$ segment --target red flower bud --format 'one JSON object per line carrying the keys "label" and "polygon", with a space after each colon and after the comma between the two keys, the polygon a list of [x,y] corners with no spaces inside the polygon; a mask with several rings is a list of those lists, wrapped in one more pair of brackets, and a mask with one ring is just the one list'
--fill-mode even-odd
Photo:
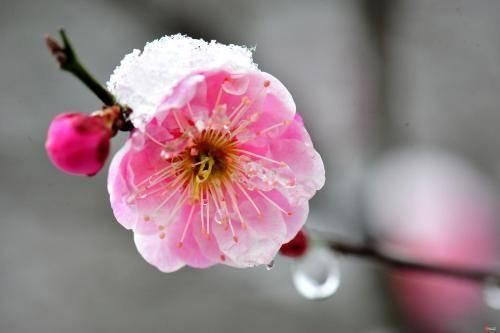
{"label": "red flower bud", "polygon": [[91,176],[96,174],[103,166],[109,154],[110,146],[110,139],[112,135],[111,129],[103,118],[99,116],[92,116],[82,113],[65,113],[57,116],[52,122],[48,130],[47,140],[45,145],[49,158],[56,167],[69,174],[76,175],[86,175]]}
{"label": "red flower bud", "polygon": [[287,243],[282,245],[280,249],[280,254],[287,257],[296,258],[303,256],[306,252],[308,248],[308,244],[309,242],[306,233],[301,229],[291,241]]}

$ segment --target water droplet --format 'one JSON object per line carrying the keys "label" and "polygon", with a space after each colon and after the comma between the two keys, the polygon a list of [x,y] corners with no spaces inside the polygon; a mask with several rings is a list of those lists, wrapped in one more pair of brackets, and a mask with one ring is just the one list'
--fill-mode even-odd
{"label": "water droplet", "polygon": [[268,270],[268,271],[273,269],[275,262],[273,259],[272,261],[267,264],[266,266],[266,270]]}
{"label": "water droplet", "polygon": [[256,137],[256,134],[252,131],[248,130],[244,130],[239,134],[237,136],[239,142],[246,142],[252,140]]}
{"label": "water droplet", "polygon": [[317,300],[325,299],[333,295],[339,287],[340,281],[340,273],[337,260],[333,253],[327,249],[322,247],[312,247],[304,256],[296,261],[292,267],[293,282],[297,291],[304,297],[308,299]]}
{"label": "water droplet", "polygon": [[277,182],[286,187],[294,187],[296,184],[296,179],[295,174],[288,165],[286,165],[275,169]]}
{"label": "water droplet", "polygon": [[207,119],[203,118],[197,118],[199,119],[195,119],[194,123],[197,130],[201,132],[203,130],[207,127]]}
{"label": "water droplet", "polygon": [[222,85],[223,90],[227,93],[233,95],[241,95],[245,93],[248,89],[250,81],[249,77],[244,75],[233,75],[232,77],[225,80]]}
{"label": "water droplet", "polygon": [[486,304],[490,307],[496,310],[500,310],[500,280],[494,278],[490,278],[486,280],[485,285],[483,290],[483,294],[485,299]]}
{"label": "water droplet", "polygon": [[127,204],[131,204],[134,203],[137,198],[137,194],[135,193],[133,193],[127,197],[126,202]]}
{"label": "water droplet", "polygon": [[163,149],[160,153],[160,157],[163,159],[167,160],[173,157],[174,154],[171,152],[164,150]]}
{"label": "water droplet", "polygon": [[247,163],[243,166],[243,170],[244,170],[247,177],[245,181],[248,185],[254,188],[257,188],[264,191],[268,191],[273,189],[274,179],[272,178],[272,174],[269,169],[260,164],[261,163],[251,161]]}
{"label": "water droplet", "polygon": [[220,224],[224,224],[228,222],[229,218],[229,215],[227,209],[224,207],[219,208],[221,209],[217,209],[216,213],[214,218],[216,223]]}
{"label": "water droplet", "polygon": [[138,131],[136,131],[131,135],[132,148],[136,150],[142,150],[146,142],[144,134]]}

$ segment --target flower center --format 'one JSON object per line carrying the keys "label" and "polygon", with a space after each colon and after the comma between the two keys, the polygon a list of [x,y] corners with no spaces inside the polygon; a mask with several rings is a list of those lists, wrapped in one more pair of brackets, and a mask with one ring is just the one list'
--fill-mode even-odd
{"label": "flower center", "polygon": [[235,151],[237,144],[237,140],[231,137],[230,132],[212,129],[208,129],[201,132],[199,136],[193,140],[193,144],[189,147],[181,154],[181,158],[185,161],[183,165],[184,170],[190,170],[186,174],[186,178],[192,179],[193,185],[192,197],[194,201],[200,200],[200,192],[221,183],[230,180],[235,170],[237,164],[238,156]]}
{"label": "flower center", "polygon": [[212,172],[213,166],[215,164],[215,160],[213,157],[209,156],[203,154],[201,157],[200,165],[197,172],[195,172],[196,176],[195,177],[195,181],[199,184],[203,183],[204,182],[208,179]]}
{"label": "flower center", "polygon": [[[152,220],[158,225],[160,239],[166,238],[165,229],[174,219],[177,212],[186,205],[191,207],[177,246],[181,247],[196,210],[200,213],[199,218],[202,233],[209,238],[211,233],[212,223],[223,225],[225,229],[231,231],[234,241],[239,242],[234,223],[239,223],[243,232],[248,227],[240,208],[241,200],[249,202],[260,218],[261,214],[260,204],[252,198],[259,197],[281,213],[288,216],[292,212],[277,204],[266,192],[282,187],[295,187],[295,176],[286,163],[256,153],[247,149],[241,144],[275,129],[289,124],[289,120],[278,122],[256,132],[249,130],[249,126],[257,121],[260,111],[250,109],[256,99],[260,99],[271,82],[264,80],[262,89],[251,99],[243,95],[240,103],[228,113],[226,105],[220,103],[224,90],[224,86],[229,80],[221,86],[211,115],[206,119],[195,119],[190,103],[187,104],[187,114],[180,113],[175,109],[171,110],[172,120],[176,123],[181,135],[175,139],[163,143],[146,131],[142,134],[152,142],[161,148],[160,156],[166,162],[156,171],[135,185],[135,190],[126,200],[130,204],[152,195],[164,197],[157,207],[143,217],[145,222]],[[167,214],[157,221],[160,210],[167,204],[171,205]]]}

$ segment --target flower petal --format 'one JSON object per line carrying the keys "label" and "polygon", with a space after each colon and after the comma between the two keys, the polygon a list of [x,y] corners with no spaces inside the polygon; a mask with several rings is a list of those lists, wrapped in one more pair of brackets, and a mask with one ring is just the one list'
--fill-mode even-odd
{"label": "flower petal", "polygon": [[318,152],[313,148],[311,144],[292,139],[274,140],[270,145],[271,156],[276,160],[285,162],[292,170],[296,178],[296,186],[288,189],[284,189],[283,192],[288,194],[298,203],[308,200],[314,195],[316,191],[322,188],[325,182],[325,171],[322,159]]}
{"label": "flower petal", "polygon": [[177,221],[172,225],[168,227],[168,232],[173,233],[178,236],[177,242],[170,242],[169,245],[170,250],[182,259],[189,266],[197,268],[207,268],[219,262],[206,256],[206,252],[201,249],[196,240],[193,234],[193,230],[195,227],[192,220],[186,231],[181,247],[179,247],[179,242],[186,226],[185,224],[189,216],[190,207],[186,207],[183,213]]}
{"label": "flower petal", "polygon": [[173,272],[183,267],[184,263],[180,257],[175,253],[171,249],[170,243],[173,242],[173,235],[167,234],[163,240],[157,235],[146,235],[135,233],[134,236],[134,241],[139,252],[147,262],[156,267],[163,272]]}
{"label": "flower petal", "polygon": [[233,261],[233,266],[238,267],[251,267],[263,264],[268,264],[273,259],[286,238],[286,228],[282,213],[257,194],[252,193],[253,199],[261,212],[261,215],[257,214],[255,208],[247,201],[242,202],[239,206],[240,211],[247,226],[246,231],[237,219],[232,219],[232,223],[235,234],[237,237],[237,243],[233,238],[233,234],[230,228],[226,228],[222,225],[215,225],[213,231],[222,252]]}
{"label": "flower petal", "polygon": [[127,229],[132,229],[135,225],[137,221],[137,213],[135,208],[127,203],[126,199],[131,193],[128,182],[126,178],[127,170],[127,165],[129,160],[130,140],[117,152],[113,158],[109,169],[108,178],[108,186],[107,186],[110,198],[111,206],[115,217],[119,223],[123,225]]}

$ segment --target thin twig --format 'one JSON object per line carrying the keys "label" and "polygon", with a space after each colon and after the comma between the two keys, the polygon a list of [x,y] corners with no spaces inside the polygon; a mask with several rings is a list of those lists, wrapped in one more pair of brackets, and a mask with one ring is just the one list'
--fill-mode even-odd
{"label": "thin twig", "polygon": [[482,283],[489,279],[500,283],[500,274],[496,272],[463,267],[457,267],[445,266],[408,260],[389,255],[373,247],[362,245],[356,245],[345,242],[334,240],[329,240],[328,243],[329,248],[336,252],[346,255],[351,255],[373,260],[396,270],[405,271],[422,272],[435,274]]}
{"label": "thin twig", "polygon": [[69,72],[73,74],[93,92],[105,105],[110,106],[115,104],[115,97],[95,79],[86,69],[81,63],[78,58],[64,30],[61,28],[60,33],[62,39],[63,45],[60,45],[59,42],[50,36],[45,36],[46,45],[59,64],[61,69]]}

